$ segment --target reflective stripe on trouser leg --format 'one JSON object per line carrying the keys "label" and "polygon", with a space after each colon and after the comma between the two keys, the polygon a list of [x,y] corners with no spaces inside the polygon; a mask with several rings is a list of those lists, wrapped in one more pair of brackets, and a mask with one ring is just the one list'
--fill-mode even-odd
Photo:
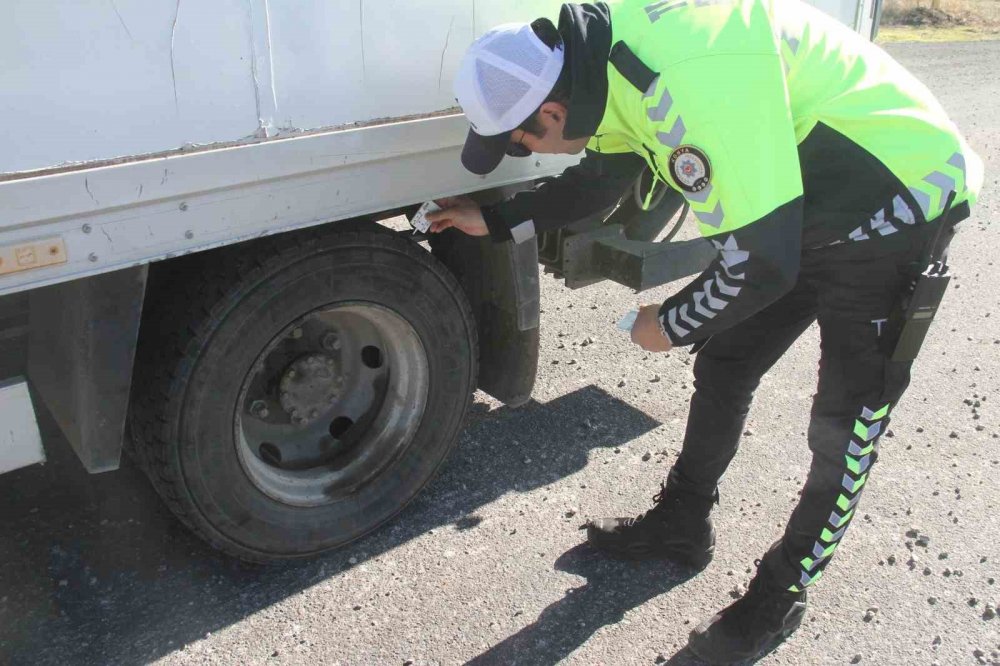
{"label": "reflective stripe on trouser leg", "polygon": [[855,420],[845,456],[845,467],[838,494],[826,524],[821,530],[809,554],[799,560],[799,580],[788,588],[796,593],[817,582],[822,576],[823,571],[837,547],[853,517],[862,491],[867,480],[877,441],[882,432],[884,421],[890,410],[889,403],[874,409],[864,408]]}
{"label": "reflective stripe on trouser leg", "polygon": [[808,476],[779,543],[762,557],[762,567],[772,585],[797,591],[816,582],[841,544],[877,458],[879,437],[889,426],[892,411],[908,387],[912,362],[894,362],[885,355],[880,337],[884,329],[870,322],[883,319],[892,311],[908,281],[910,268],[922,251],[932,228],[923,227],[918,231],[890,235],[873,244],[851,244],[831,252],[804,253],[799,277],[816,285],[819,300],[818,317],[821,341],[820,367],[810,415],[808,445],[812,455]]}

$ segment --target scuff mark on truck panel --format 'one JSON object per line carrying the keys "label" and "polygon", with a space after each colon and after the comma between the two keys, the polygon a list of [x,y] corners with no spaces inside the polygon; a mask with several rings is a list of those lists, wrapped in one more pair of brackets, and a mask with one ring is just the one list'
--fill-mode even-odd
{"label": "scuff mark on truck panel", "polygon": [[[248,3],[249,17],[251,73],[253,84],[256,112],[258,120],[258,132],[264,128],[265,124],[261,113],[260,82],[258,74],[256,46],[255,44],[256,40],[254,33],[254,16],[252,0]],[[266,136],[266,129],[263,135]]]}
{"label": "scuff mark on truck panel", "polygon": [[450,21],[440,59],[438,85],[438,91],[441,91],[445,56],[449,43],[451,34],[455,20],[455,16],[453,15]]}
{"label": "scuff mark on truck panel", "polygon": [[128,36],[130,40],[135,41],[128,27],[120,13],[116,5],[114,0],[109,0],[110,3],[122,26]]}
{"label": "scuff mark on truck panel", "polygon": [[179,107],[175,67],[175,61],[174,46],[176,30],[179,14],[180,4],[181,0],[177,0],[176,4],[175,13],[171,28],[170,53],[171,76],[175,103],[175,109],[179,112]]}
{"label": "scuff mark on truck panel", "polygon": [[[276,135],[277,99],[274,80],[274,65],[271,51],[270,14],[267,0],[248,0],[250,39],[251,70],[258,123],[257,131],[252,135],[257,138],[269,138]],[[259,11],[255,12],[255,6],[259,4]]]}
{"label": "scuff mark on truck panel", "polygon": [[360,15],[359,19],[360,29],[360,36],[361,54],[363,78],[366,79],[365,41],[364,18],[364,0],[359,0],[359,9]]}
{"label": "scuff mark on truck panel", "polygon": [[85,189],[90,198],[93,200],[95,204],[100,203],[96,199],[89,187],[89,179],[85,178],[84,185],[85,183]]}
{"label": "scuff mark on truck panel", "polygon": [[265,12],[265,32],[267,52],[267,58],[271,99],[271,107],[272,125],[277,115],[277,97],[275,85],[274,66],[274,58],[271,49],[271,34],[270,13],[268,5],[268,0],[263,0]]}

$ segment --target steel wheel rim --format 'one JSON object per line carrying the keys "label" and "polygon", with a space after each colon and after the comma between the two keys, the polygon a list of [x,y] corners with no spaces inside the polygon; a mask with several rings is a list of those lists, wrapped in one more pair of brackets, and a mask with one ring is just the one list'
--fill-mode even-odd
{"label": "steel wheel rim", "polygon": [[268,497],[290,506],[305,507],[328,505],[354,495],[385,471],[410,445],[426,408],[429,379],[427,352],[412,325],[396,312],[373,302],[348,302],[324,306],[287,325],[262,351],[244,377],[234,413],[234,436],[240,461],[251,482]]}

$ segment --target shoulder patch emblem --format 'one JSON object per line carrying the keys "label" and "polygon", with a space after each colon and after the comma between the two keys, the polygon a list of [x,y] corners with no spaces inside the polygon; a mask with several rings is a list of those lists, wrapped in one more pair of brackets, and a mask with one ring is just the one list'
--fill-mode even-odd
{"label": "shoulder patch emblem", "polygon": [[711,165],[705,153],[695,146],[685,145],[674,150],[669,159],[670,171],[678,187],[688,192],[697,192],[706,188],[711,180]]}

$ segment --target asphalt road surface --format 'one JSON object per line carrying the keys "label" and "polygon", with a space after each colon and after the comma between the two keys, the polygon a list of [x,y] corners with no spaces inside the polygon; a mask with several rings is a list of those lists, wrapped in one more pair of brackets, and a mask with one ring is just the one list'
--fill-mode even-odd
{"label": "asphalt road surface", "polygon": [[[142,476],[130,467],[102,476],[86,476],[47,416],[41,416],[51,461],[0,478],[0,664],[460,664],[610,664],[696,663],[683,649],[691,626],[731,601],[753,574],[753,562],[780,533],[806,475],[809,457],[804,437],[818,354],[815,328],[808,332],[762,383],[741,451],[721,487],[716,560],[694,579],[664,564],[624,564],[603,560],[582,546],[579,525],[589,516],[636,513],[648,507],[681,443],[692,368],[687,351],[652,356],[630,346],[613,324],[637,299],[625,288],[602,284],[573,293],[548,277],[543,280],[542,357],[534,403],[513,411],[479,396],[472,418],[445,470],[396,522],[347,549],[313,561],[274,568],[250,567],[220,556],[187,533],[166,511]],[[913,384],[895,416],[855,520],[825,577],[812,594],[807,621],[788,642],[760,662],[767,664],[1000,664],[1000,618],[989,619],[1000,600],[1000,486],[1000,282],[995,264],[1000,258],[1000,111],[1000,42],[961,44],[893,45],[890,50],[931,87],[988,163],[983,201],[952,247],[958,274],[916,369]],[[661,290],[643,296],[649,302],[667,294]]]}

